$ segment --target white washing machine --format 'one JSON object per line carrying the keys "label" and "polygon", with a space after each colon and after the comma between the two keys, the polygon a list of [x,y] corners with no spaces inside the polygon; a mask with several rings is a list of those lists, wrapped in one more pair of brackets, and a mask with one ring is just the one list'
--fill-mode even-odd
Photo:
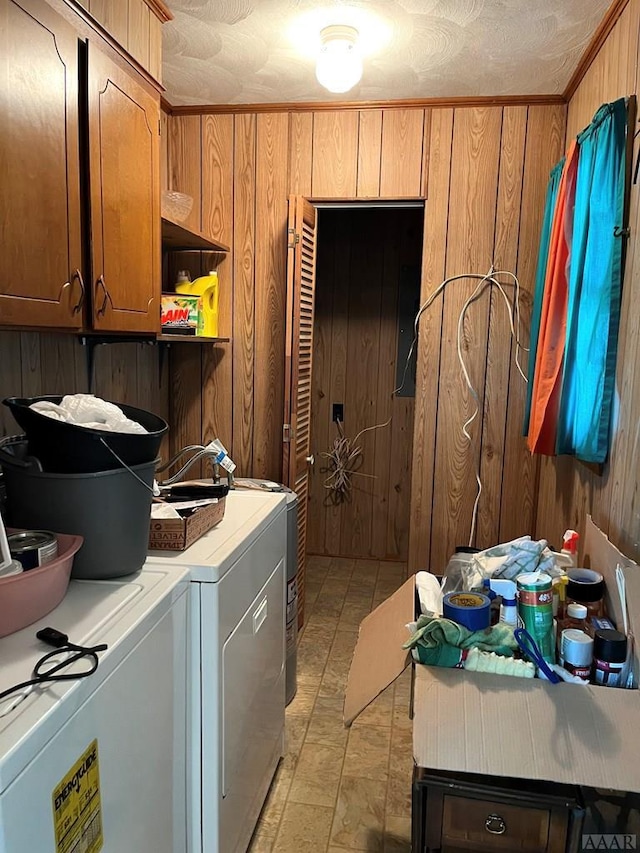
{"label": "white washing machine", "polygon": [[191,770],[188,797],[190,821],[189,853],[245,853],[284,746],[285,672],[285,603],[286,500],[283,494],[233,491],[227,496],[224,519],[183,553],[151,552],[143,572],[156,565],[188,565],[191,575],[191,630],[190,749]]}
{"label": "white washing machine", "polygon": [[52,649],[36,638],[36,631],[48,625],[68,634],[70,641],[82,645],[108,644],[108,650],[100,653],[97,672],[81,680],[56,682],[34,690],[15,706],[15,696],[0,700],[0,853],[172,853],[186,852],[185,746],[187,733],[186,703],[188,612],[188,571],[158,568],[115,581],[72,581],[62,604],[38,623],[0,640],[0,692],[30,678],[35,661]]}

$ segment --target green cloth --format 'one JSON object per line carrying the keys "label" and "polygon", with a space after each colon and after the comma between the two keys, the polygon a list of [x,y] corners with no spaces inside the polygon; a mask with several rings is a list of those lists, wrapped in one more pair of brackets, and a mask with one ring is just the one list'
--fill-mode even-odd
{"label": "green cloth", "polygon": [[490,628],[473,632],[451,620],[439,617],[421,615],[417,622],[417,629],[408,641],[402,645],[404,649],[416,648],[420,662],[427,664],[454,667],[460,662],[460,650],[475,648],[484,651],[494,652],[510,658],[518,647],[513,635],[513,628],[501,622]]}

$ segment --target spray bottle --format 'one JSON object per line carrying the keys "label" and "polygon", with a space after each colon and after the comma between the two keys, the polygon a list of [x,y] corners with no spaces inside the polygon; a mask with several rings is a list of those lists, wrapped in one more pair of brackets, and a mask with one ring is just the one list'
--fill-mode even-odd
{"label": "spray bottle", "polygon": [[489,588],[503,599],[500,608],[500,621],[515,628],[518,623],[516,592],[516,583],[511,580],[499,578],[489,578]]}
{"label": "spray bottle", "polygon": [[564,532],[562,550],[558,553],[553,553],[555,565],[559,570],[564,571],[577,566],[577,554],[579,534],[575,531],[569,529]]}

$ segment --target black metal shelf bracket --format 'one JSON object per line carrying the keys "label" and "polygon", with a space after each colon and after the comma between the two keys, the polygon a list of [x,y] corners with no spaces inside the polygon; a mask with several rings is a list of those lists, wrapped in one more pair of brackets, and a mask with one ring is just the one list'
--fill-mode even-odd
{"label": "black metal shelf bracket", "polygon": [[[147,338],[139,336],[127,335],[82,335],[79,339],[81,344],[84,348],[89,392],[93,393],[95,358],[95,351],[98,346],[111,344],[134,343],[138,344],[143,343],[150,345],[154,345],[158,342],[153,338]],[[162,369],[160,369],[159,385],[161,381]]]}

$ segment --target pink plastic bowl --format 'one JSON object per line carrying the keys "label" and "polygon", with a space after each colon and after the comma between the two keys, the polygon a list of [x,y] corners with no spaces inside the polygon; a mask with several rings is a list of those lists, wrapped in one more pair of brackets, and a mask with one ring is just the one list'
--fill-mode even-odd
{"label": "pink plastic bowl", "polygon": [[[83,544],[83,537],[74,535],[57,534],[59,556],[37,569],[32,569],[19,574],[0,579],[0,638],[14,633],[37,621],[55,608],[64,598],[69,582],[74,556]],[[17,532],[8,528],[6,533]]]}

